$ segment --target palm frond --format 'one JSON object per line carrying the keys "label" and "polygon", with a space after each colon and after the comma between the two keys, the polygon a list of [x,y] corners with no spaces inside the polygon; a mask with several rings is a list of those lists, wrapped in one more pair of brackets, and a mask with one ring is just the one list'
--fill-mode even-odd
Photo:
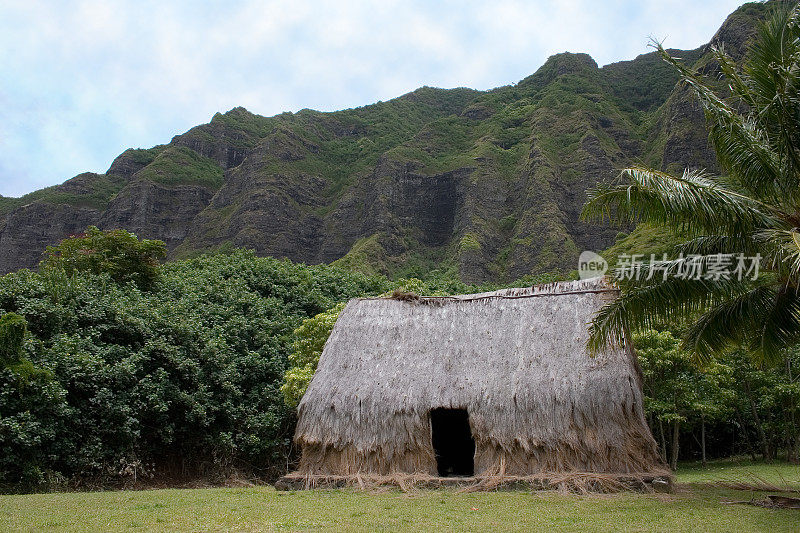
{"label": "palm frond", "polygon": [[669,277],[662,281],[649,284],[634,284],[626,288],[617,299],[604,306],[596,315],[590,327],[590,333],[587,345],[590,352],[595,353],[610,345],[623,343],[626,335],[656,328],[664,324],[690,318],[699,312],[704,311],[715,301],[722,301],[734,295],[746,292],[748,286],[746,282],[733,279],[685,279],[674,277]]}
{"label": "palm frond", "polygon": [[750,88],[751,81],[745,73],[740,73],[738,66],[732,58],[726,53],[723,45],[712,47],[711,52],[713,56],[717,61],[724,76],[728,82],[729,87],[732,93],[743,101],[747,105],[752,108],[756,106],[756,99]]}
{"label": "palm frond", "polygon": [[800,114],[798,63],[800,56],[800,5],[791,6],[784,4],[773,10],[772,15],[759,25],[757,36],[752,42],[744,68],[748,80],[753,102],[748,113],[757,120],[770,139],[770,144],[781,165],[784,195],[797,201],[798,172],[800,168],[800,122],[797,118]]}
{"label": "palm frond", "polygon": [[629,180],[630,184],[602,185],[590,192],[581,216],[584,220],[607,219],[625,223],[644,221],[669,226],[684,233],[691,232],[695,235],[724,231],[730,233],[749,233],[759,228],[772,226],[777,214],[771,212],[769,206],[743,195],[719,186],[703,172],[687,170],[680,178],[656,170],[636,167],[624,170],[620,176]]}
{"label": "palm frond", "polygon": [[[769,138],[754,120],[739,117],[726,120],[711,116],[709,131],[709,138],[714,148],[720,163],[731,175],[736,177],[749,192],[757,197],[781,202],[787,198],[787,191],[797,187],[796,180],[787,181],[788,176],[783,172],[779,156],[773,150],[769,142]],[[707,108],[706,115],[712,115]]]}
{"label": "palm frond", "polygon": [[750,348],[751,353],[756,362],[764,364],[775,364],[781,361],[784,349],[800,340],[800,295],[795,287],[783,285],[777,293],[764,317],[751,341]]}
{"label": "palm frond", "polygon": [[742,186],[758,197],[781,198],[785,196],[786,188],[783,183],[779,159],[770,147],[767,135],[759,129],[758,123],[739,113],[712,90],[702,79],[699,73],[684,65],[667,53],[660,43],[654,43],[663,59],[672,65],[680,72],[682,79],[697,95],[705,112],[710,128],[709,137],[714,147],[722,167],[740,180]]}
{"label": "palm frond", "polygon": [[[722,97],[708,78],[670,56],[658,42],[654,44],[666,61],[673,65],[700,101],[710,128],[709,138],[728,177],[717,177],[687,170],[680,178],[645,168],[626,169],[620,176],[625,182],[600,186],[592,192],[582,214],[582,219],[611,219],[623,223],[646,222],[664,226],[689,239],[675,248],[682,256],[671,260],[640,262],[629,280],[624,278],[624,269],[617,266],[621,295],[598,312],[590,328],[589,348],[594,351],[610,343],[623,343],[625,335],[671,322],[695,321],[686,333],[684,344],[702,361],[734,345],[746,346],[755,362],[770,363],[779,360],[785,348],[800,341],[800,4],[777,3],[772,17],[760,27],[741,70],[721,47],[712,51],[731,92]],[[758,258],[743,272],[743,263]]]}
{"label": "palm frond", "polygon": [[620,286],[624,289],[632,287],[641,288],[661,283],[670,278],[697,280],[724,281],[754,281],[762,275],[762,258],[758,255],[752,257],[741,253],[714,253],[703,255],[694,254],[681,256],[671,259],[667,258],[648,261],[638,256],[631,256],[629,265],[625,256],[626,263],[618,263],[614,272]]}
{"label": "palm frond", "polygon": [[[800,286],[800,233],[797,228],[789,230],[774,228],[762,230],[758,236],[766,243],[768,243],[774,252],[768,256],[770,263],[769,268],[780,272],[786,280],[796,286]],[[762,249],[767,248],[762,245]]]}
{"label": "palm frond", "polygon": [[688,328],[684,335],[683,347],[695,355],[699,362],[706,363],[712,358],[713,354],[722,352],[730,347],[745,344],[754,331],[758,330],[765,319],[776,293],[774,286],[765,285],[756,287],[749,291],[718,303],[705,313]]}
{"label": "palm frond", "polygon": [[751,41],[744,69],[749,81],[748,85],[754,99],[753,108],[761,113],[768,111],[775,103],[775,96],[783,92],[786,77],[778,75],[781,68],[786,68],[792,64],[794,55],[798,49],[797,39],[800,35],[799,28],[800,12],[798,5],[792,6],[785,5],[773,10],[769,17],[758,24],[756,38]]}
{"label": "palm frond", "polygon": [[692,255],[733,254],[741,253],[750,256],[754,256],[762,251],[760,244],[751,234],[740,233],[733,235],[703,235],[678,244],[674,249],[677,254]]}

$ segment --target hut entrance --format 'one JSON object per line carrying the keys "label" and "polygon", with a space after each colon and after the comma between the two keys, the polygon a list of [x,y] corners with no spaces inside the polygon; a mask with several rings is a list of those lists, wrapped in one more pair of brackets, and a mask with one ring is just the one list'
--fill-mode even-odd
{"label": "hut entrance", "polygon": [[464,409],[435,408],[430,411],[432,434],[432,442],[436,458],[438,474],[443,477],[454,476],[472,476],[474,472],[474,465],[475,443],[471,433],[468,412]]}

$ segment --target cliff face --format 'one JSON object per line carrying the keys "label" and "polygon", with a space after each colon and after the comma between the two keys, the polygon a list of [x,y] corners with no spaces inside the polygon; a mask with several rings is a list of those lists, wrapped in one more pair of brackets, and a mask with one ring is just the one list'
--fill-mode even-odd
{"label": "cliff face", "polygon": [[[487,91],[423,88],[390,101],[328,114],[307,110],[267,118],[236,108],[174,138],[169,144],[145,150],[129,150],[120,155],[105,174],[85,174],[18,199],[0,198],[0,272],[36,265],[45,247],[94,223],[102,228],[125,228],[143,237],[165,240],[173,257],[184,257],[204,250],[231,245],[256,249],[257,253],[313,263],[337,261],[351,267],[397,275],[418,275],[435,268],[457,273],[465,280],[512,279],[531,273],[574,268],[581,249],[604,249],[614,242],[616,229],[578,222],[586,191],[601,180],[613,179],[620,168],[637,161],[671,170],[689,166],[716,169],[713,151],[708,147],[702,113],[689,91],[676,85],[675,73],[652,53],[601,68],[586,54],[564,54],[551,57],[536,73],[515,85]],[[713,40],[740,56],[756,20],[767,10],[763,4],[747,4],[730,16]],[[703,49],[674,52],[689,63],[713,70]]]}

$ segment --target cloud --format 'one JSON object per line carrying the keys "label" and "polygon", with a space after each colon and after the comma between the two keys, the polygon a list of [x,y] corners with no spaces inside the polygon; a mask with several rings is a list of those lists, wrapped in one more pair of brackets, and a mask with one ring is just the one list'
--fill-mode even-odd
{"label": "cloud", "polygon": [[84,170],[103,172],[116,154],[128,147],[145,147],[168,141],[174,135],[210,119],[213,113],[241,105],[264,115],[307,108],[335,110],[392,98],[422,85],[486,88],[512,83],[534,72],[552,52],[589,52],[600,64],[631,58],[646,51],[648,36],[667,37],[667,46],[690,49],[708,41],[727,14],[742,2],[734,0],[700,4],[686,0],[647,2],[629,0],[560,2],[507,0],[426,2],[422,1],[225,1],[195,2],[109,1],[52,2],[26,0],[3,3],[0,15],[0,195],[17,195],[60,182]]}

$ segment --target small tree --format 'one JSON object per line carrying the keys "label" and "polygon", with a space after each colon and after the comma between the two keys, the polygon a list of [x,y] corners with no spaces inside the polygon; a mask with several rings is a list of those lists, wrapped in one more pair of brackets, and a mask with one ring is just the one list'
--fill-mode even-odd
{"label": "small tree", "polygon": [[671,437],[669,462],[672,469],[676,469],[678,459],[681,427],[699,422],[701,431],[701,444],[703,461],[705,462],[705,424],[710,421],[723,419],[729,411],[734,394],[730,387],[732,379],[730,366],[713,361],[701,369],[696,366],[689,352],[680,348],[680,340],[669,331],[650,330],[633,336],[644,379],[645,407],[652,426],[658,426],[662,455],[666,461],[667,440],[663,426],[671,427]]}
{"label": "small tree", "polygon": [[795,369],[800,362],[800,350],[796,347],[786,352],[783,365],[766,368],[760,368],[750,363],[746,354],[740,351],[732,352],[728,357],[737,389],[736,413],[745,432],[749,428],[754,430],[757,440],[754,444],[766,461],[776,458],[781,448],[786,450],[788,460],[796,462],[800,443],[800,427],[797,422],[800,417],[800,384]]}
{"label": "small tree", "polygon": [[281,388],[286,404],[291,407],[296,407],[305,393],[316,370],[323,349],[340,313],[347,303],[343,302],[309,319],[305,319],[300,327],[295,330],[296,339],[292,345],[293,350],[289,357],[291,368],[285,373],[285,383]]}
{"label": "small tree", "polygon": [[138,239],[136,235],[121,229],[103,231],[94,226],[90,226],[85,233],[64,239],[58,246],[46,248],[47,258],[40,264],[44,268],[55,268],[62,269],[69,274],[76,272],[88,272],[96,274],[107,273],[115,281],[119,283],[134,282],[141,290],[150,290],[157,279],[159,260],[166,256],[166,244],[159,240]]}
{"label": "small tree", "polygon": [[[680,425],[688,420],[687,414],[693,399],[694,392],[690,375],[693,370],[688,359],[680,349],[680,342],[668,331],[660,332],[652,330],[634,336],[633,340],[636,348],[644,379],[643,386],[645,397],[645,408],[651,420],[651,425],[658,424],[662,458],[667,461],[667,448],[672,452],[668,462],[674,471],[677,465]],[[668,448],[664,425],[672,428],[671,442]]]}
{"label": "small tree", "polygon": [[702,367],[702,372],[696,374],[695,385],[696,395],[691,407],[696,419],[699,418],[701,435],[700,439],[702,463],[705,467],[707,460],[707,450],[706,427],[709,422],[718,422],[726,420],[733,411],[732,407],[736,398],[736,393],[733,389],[733,369],[727,364],[715,361],[711,361]]}

